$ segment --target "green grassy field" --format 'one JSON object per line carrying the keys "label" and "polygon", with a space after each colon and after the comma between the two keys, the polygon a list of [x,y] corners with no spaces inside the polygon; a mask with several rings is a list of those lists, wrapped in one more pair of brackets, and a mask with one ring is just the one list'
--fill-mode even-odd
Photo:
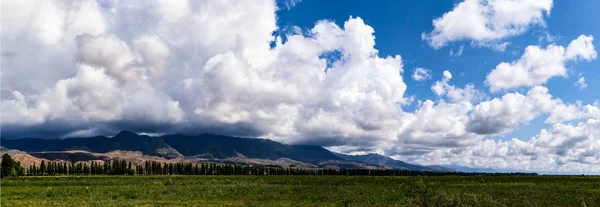
{"label": "green grassy field", "polygon": [[462,177],[374,177],[324,176],[86,176],[72,177],[28,177],[1,179],[1,206],[600,206],[600,177],[502,177],[484,176]]}

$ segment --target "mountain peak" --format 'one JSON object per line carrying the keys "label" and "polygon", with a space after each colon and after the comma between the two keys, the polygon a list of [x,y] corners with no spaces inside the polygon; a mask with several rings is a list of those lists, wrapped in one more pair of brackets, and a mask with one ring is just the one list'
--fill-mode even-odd
{"label": "mountain peak", "polygon": [[118,138],[121,137],[125,138],[126,137],[135,137],[139,136],[139,135],[135,133],[130,131],[125,131],[125,130],[120,132],[116,135],[112,137],[114,138]]}

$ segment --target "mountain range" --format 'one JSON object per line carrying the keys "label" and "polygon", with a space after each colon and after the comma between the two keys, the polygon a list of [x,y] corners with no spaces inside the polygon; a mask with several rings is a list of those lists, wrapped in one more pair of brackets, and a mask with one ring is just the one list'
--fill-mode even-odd
{"label": "mountain range", "polygon": [[176,134],[172,135],[156,136],[139,135],[128,131],[123,131],[112,137],[100,136],[81,138],[51,139],[30,138],[16,139],[1,139],[3,151],[10,149],[39,158],[52,160],[81,161],[99,159],[114,159],[115,153],[109,155],[105,153],[118,152],[137,152],[138,156],[154,157],[165,160],[174,159],[181,160],[190,159],[202,159],[212,161],[226,161],[260,163],[267,163],[285,166],[296,165],[314,167],[343,168],[394,169],[401,169],[423,171],[455,171],[451,169],[438,166],[423,166],[408,163],[377,154],[357,155],[348,155],[332,152],[320,146],[314,145],[294,145],[284,144],[267,139],[253,138],[246,138],[206,134],[192,136]]}

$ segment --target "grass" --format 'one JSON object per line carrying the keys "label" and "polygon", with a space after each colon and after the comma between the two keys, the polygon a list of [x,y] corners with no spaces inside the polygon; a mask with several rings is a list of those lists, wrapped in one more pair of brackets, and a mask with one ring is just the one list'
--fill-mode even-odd
{"label": "grass", "polygon": [[26,177],[2,179],[0,197],[2,206],[600,206],[600,177],[553,176],[519,177],[482,176],[462,177],[449,176],[445,177],[374,177],[326,176],[80,176],[82,177]]}

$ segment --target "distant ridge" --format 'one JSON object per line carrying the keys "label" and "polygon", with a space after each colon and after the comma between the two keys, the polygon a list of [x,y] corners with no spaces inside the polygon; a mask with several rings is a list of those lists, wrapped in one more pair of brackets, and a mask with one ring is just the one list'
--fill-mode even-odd
{"label": "distant ridge", "polygon": [[410,164],[405,162],[393,159],[379,154],[371,153],[372,154],[360,155],[351,155],[339,154],[337,155],[345,159],[354,161],[383,166],[387,166],[396,169],[402,169],[420,171],[425,171],[433,169],[428,169],[428,167],[417,165]]}
{"label": "distant ridge", "polygon": [[206,134],[196,136],[174,135],[168,135],[160,137],[171,146],[172,146],[185,156],[206,156],[218,158],[223,158],[243,156],[249,158],[268,159],[273,160],[281,158],[288,158],[294,160],[311,163],[317,163],[321,161],[332,160],[341,160],[344,159],[327,150],[320,146],[314,145],[286,145],[268,139],[248,138],[243,138]]}
{"label": "distant ridge", "polygon": [[18,139],[12,139],[8,140],[2,139],[2,146],[11,149],[16,149],[27,152],[63,151],[72,150],[83,150],[93,152],[104,153],[117,150],[138,151],[148,155],[167,157],[173,157],[182,156],[179,152],[167,144],[160,137],[152,137],[143,135],[139,135],[135,133],[126,131],[122,131],[113,137],[98,136],[86,138],[49,139],[30,138]]}
{"label": "distant ridge", "polygon": [[292,162],[306,163],[316,166],[339,168],[365,168],[400,169],[424,171],[440,171],[440,169],[410,164],[377,154],[359,155],[348,155],[335,153],[316,145],[292,145],[284,144],[267,139],[255,138],[245,138],[207,134],[192,136],[176,134],[152,137],[154,136],[141,135],[128,131],[123,131],[112,137],[99,136],[83,138],[49,139],[30,138],[2,140],[2,146],[11,149],[23,151],[33,155],[45,155],[39,152],[55,152],[74,150],[81,150],[93,153],[107,153],[115,151],[137,151],[145,155],[162,157],[167,159],[180,158],[202,158],[219,160],[236,158],[270,160],[288,160]]}

